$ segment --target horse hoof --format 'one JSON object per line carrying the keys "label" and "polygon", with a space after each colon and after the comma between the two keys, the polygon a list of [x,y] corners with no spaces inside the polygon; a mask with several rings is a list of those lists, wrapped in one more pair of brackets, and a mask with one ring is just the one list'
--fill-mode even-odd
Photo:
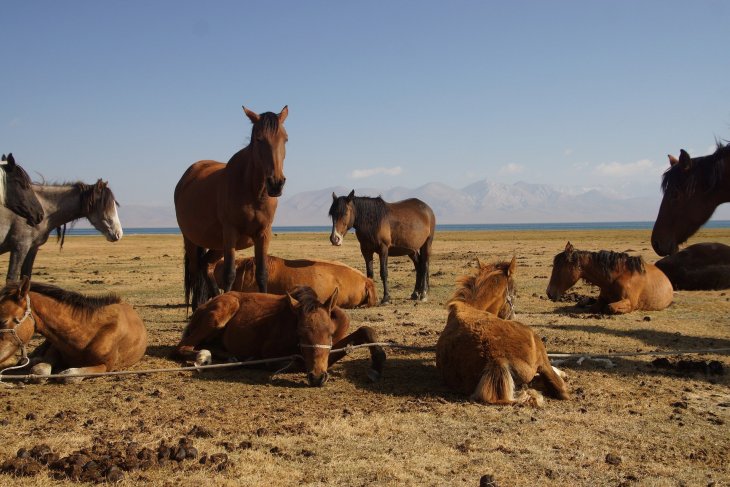
{"label": "horse hoof", "polygon": [[[52,374],[52,368],[51,364],[41,362],[36,364],[30,369],[30,373],[34,375],[42,376],[46,376]],[[33,383],[40,384],[45,383],[48,379],[41,377],[39,377],[31,380]]]}
{"label": "horse hoof", "polygon": [[198,367],[212,364],[212,355],[210,351],[206,350],[202,350],[197,353],[196,359],[193,366]]}
{"label": "horse hoof", "polygon": [[419,295],[415,292],[413,292],[410,297],[411,300],[417,300],[419,299]]}
{"label": "horse hoof", "polygon": [[420,298],[420,302],[424,302],[424,303],[428,301],[428,299],[426,295],[424,295]]}
{"label": "horse hoof", "polygon": [[382,376],[381,373],[373,369],[369,369],[367,372],[367,376],[370,381],[373,382],[378,382]]}
{"label": "horse hoof", "polygon": [[385,297],[381,300],[380,305],[384,305],[389,303],[390,302],[390,298],[389,297]]}
{"label": "horse hoof", "polygon": [[59,375],[67,376],[60,379],[64,384],[74,384],[79,383],[83,381],[83,377],[76,377],[76,374],[78,374],[78,368],[71,368],[60,372]]}

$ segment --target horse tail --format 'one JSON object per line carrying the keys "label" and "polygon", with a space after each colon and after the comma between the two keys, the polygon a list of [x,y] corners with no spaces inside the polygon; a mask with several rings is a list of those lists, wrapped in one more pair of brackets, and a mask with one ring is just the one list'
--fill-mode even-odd
{"label": "horse tail", "polygon": [[472,400],[479,402],[493,404],[513,404],[515,401],[515,384],[510,369],[509,364],[505,361],[490,361],[483,370],[482,375],[471,397]]}
{"label": "horse tail", "polygon": [[541,363],[538,365],[537,370],[541,377],[547,393],[552,397],[564,400],[569,398],[566,384],[556,370],[551,364],[542,340],[536,337],[536,343],[539,348],[538,352],[541,356]]}
{"label": "horse tail", "polygon": [[212,295],[210,287],[208,284],[207,274],[206,253],[205,249],[201,247],[195,246],[195,256],[197,264],[196,268],[192,273],[190,267],[191,259],[186,251],[184,261],[184,276],[185,298],[186,312],[191,303],[193,312],[201,304],[208,300]]}

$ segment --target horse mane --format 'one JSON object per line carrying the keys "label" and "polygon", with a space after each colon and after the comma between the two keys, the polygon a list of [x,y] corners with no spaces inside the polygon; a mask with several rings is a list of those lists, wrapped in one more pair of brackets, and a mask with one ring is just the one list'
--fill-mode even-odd
{"label": "horse mane", "polygon": [[[355,210],[355,219],[353,226],[358,232],[367,237],[375,239],[381,223],[387,214],[387,207],[385,202],[381,196],[376,197],[356,196],[352,200]],[[335,221],[343,216],[345,212],[347,204],[347,197],[341,196],[334,200],[329,210],[329,214]]]}
{"label": "horse mane", "polygon": [[716,150],[712,155],[692,158],[688,164],[676,163],[663,173],[661,187],[665,194],[669,192],[678,192],[686,196],[691,196],[698,191],[709,192],[718,188],[730,163],[730,144],[723,145],[718,141]]}
{"label": "horse mane", "polygon": [[277,133],[280,127],[279,116],[272,112],[265,112],[260,114],[257,122],[252,125],[251,141],[253,141],[260,137],[264,137],[273,135]]}
{"label": "horse mane", "polygon": [[456,290],[454,294],[447,304],[448,307],[457,302],[468,304],[476,300],[479,292],[489,278],[497,271],[503,273],[509,268],[510,262],[505,261],[494,264],[489,264],[479,268],[479,272],[475,275],[468,275],[462,276],[457,279],[457,283],[460,287]]}
{"label": "horse mane", "polygon": [[555,256],[553,266],[559,266],[564,263],[576,264],[582,256],[589,255],[591,259],[605,276],[610,276],[612,272],[623,272],[638,273],[642,274],[646,272],[645,263],[642,257],[638,256],[632,256],[626,253],[603,250],[597,252],[583,251],[575,249],[571,251],[563,251]]}
{"label": "horse mane", "polygon": [[310,313],[314,311],[323,304],[319,302],[317,295],[311,287],[307,286],[298,286],[288,293],[299,302],[298,307],[300,309],[305,313]]}
{"label": "horse mane", "polygon": [[[121,302],[121,298],[117,295],[113,293],[100,296],[86,296],[76,292],[63,289],[53,285],[43,283],[31,282],[30,291],[35,292],[55,300],[72,308],[74,313],[81,313],[86,317],[91,316],[102,307]],[[20,282],[9,282],[0,291],[0,300],[19,291],[20,287]]]}

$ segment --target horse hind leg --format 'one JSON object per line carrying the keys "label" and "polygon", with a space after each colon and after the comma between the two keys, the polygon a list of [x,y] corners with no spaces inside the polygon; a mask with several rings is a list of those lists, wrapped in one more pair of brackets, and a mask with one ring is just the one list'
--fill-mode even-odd
{"label": "horse hind leg", "polygon": [[421,282],[420,295],[419,297],[422,302],[426,302],[428,298],[427,297],[430,286],[429,279],[429,272],[432,237],[428,237],[430,238],[425,242],[420,251],[420,264]]}
{"label": "horse hind leg", "polygon": [[413,254],[408,256],[412,261],[414,265],[416,275],[416,279],[415,286],[410,298],[411,300],[415,300],[419,299],[422,286],[422,276],[419,256],[417,252]]}
{"label": "horse hind leg", "polygon": [[[354,332],[338,341],[333,345],[333,349],[338,349],[345,348],[349,345],[356,345],[379,342],[375,330],[368,326],[362,326]],[[371,357],[371,367],[366,374],[371,381],[376,382],[382,377],[383,367],[386,360],[386,355],[384,349],[378,345],[369,346]],[[330,366],[345,356],[348,352],[342,351],[329,354],[328,366]]]}

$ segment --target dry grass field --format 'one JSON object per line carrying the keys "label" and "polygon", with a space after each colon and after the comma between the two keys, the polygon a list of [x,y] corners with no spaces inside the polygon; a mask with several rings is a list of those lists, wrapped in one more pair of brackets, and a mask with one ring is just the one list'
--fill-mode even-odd
{"label": "dry grass field", "polygon": [[[88,380],[76,385],[45,384],[0,385],[0,463],[15,456],[19,449],[45,444],[61,456],[110,441],[157,450],[162,440],[173,445],[186,436],[198,450],[198,459],[149,465],[120,474],[120,485],[460,485],[477,486],[487,473],[501,486],[564,485],[677,485],[698,486],[730,484],[730,363],[727,353],[668,357],[670,368],[653,365],[654,356],[617,358],[612,369],[592,361],[564,363],[572,398],[568,401],[547,400],[542,408],[483,406],[445,389],[436,370],[434,353],[390,350],[382,381],[371,384],[366,377],[369,355],[361,349],[333,367],[330,381],[322,388],[308,388],[303,374],[240,369],[195,374],[187,372]],[[434,345],[446,320],[445,306],[458,276],[473,272],[475,257],[485,262],[517,256],[517,317],[546,338],[548,351],[597,353],[695,350],[730,347],[730,291],[676,291],[674,303],[664,311],[602,317],[574,307],[572,302],[552,303],[545,295],[553,257],[570,240],[578,249],[627,251],[656,261],[649,242],[649,231],[602,231],[481,232],[437,233],[431,267],[431,295],[427,304],[408,301],[414,282],[411,262],[405,258],[391,259],[392,303],[381,307],[351,310],[353,326],[369,324],[386,340],[413,345]],[[182,285],[182,239],[178,236],[127,236],[113,245],[98,237],[69,237],[62,252],[51,241],[41,250],[36,262],[34,279],[89,294],[115,291],[135,306],[147,325],[150,336],[148,354],[135,368],[160,368],[178,365],[168,358],[186,323]],[[350,234],[341,248],[331,247],[326,234],[277,234],[270,253],[284,257],[312,257],[339,260],[359,269],[364,268],[355,236]],[[72,482],[44,467],[32,478],[0,474],[0,485],[64,485]],[[679,360],[721,361],[725,375],[685,369]],[[691,240],[730,243],[730,229],[703,230]],[[573,291],[594,296],[598,290],[581,283]],[[226,454],[201,465],[202,454]],[[3,255],[0,267],[7,269],[7,255]]]}

